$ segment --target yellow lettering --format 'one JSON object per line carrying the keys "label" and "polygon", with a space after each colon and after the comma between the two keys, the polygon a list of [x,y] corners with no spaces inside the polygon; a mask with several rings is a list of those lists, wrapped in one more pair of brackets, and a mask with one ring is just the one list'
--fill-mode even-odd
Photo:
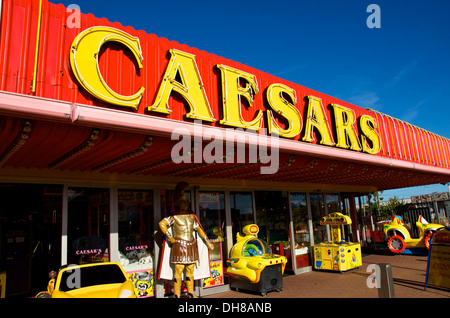
{"label": "yellow lettering", "polygon": [[170,50],[171,58],[166,70],[154,104],[147,109],[153,111],[168,114],[172,111],[168,106],[168,101],[172,91],[179,93],[188,104],[190,108],[190,112],[186,114],[187,118],[203,120],[203,121],[214,122],[215,120],[212,113],[195,60],[195,55],[177,50]]}
{"label": "yellow lettering", "polygon": [[[336,128],[337,138],[337,142],[336,146],[342,148],[346,149],[350,147],[351,150],[361,151],[361,147],[357,136],[354,129],[354,124],[356,119],[353,110],[347,108],[340,105],[335,104],[331,104],[334,109],[334,113]],[[348,141],[350,144],[350,146],[348,145]]]}
{"label": "yellow lettering", "polygon": [[243,97],[248,103],[250,107],[253,106],[253,96],[258,93],[258,89],[256,79],[254,75],[242,71],[223,65],[217,65],[217,67],[221,72],[223,104],[223,119],[220,120],[220,123],[225,125],[244,128],[259,131],[263,114],[261,110],[258,110],[256,116],[252,121],[248,122],[242,118],[241,109],[241,98]]}
{"label": "yellow lettering", "polygon": [[98,64],[99,54],[102,46],[107,42],[116,42],[121,44],[128,48],[133,54],[138,64],[139,69],[143,67],[142,62],[143,59],[139,39],[117,29],[108,27],[92,27],[79,34],[73,41],[69,57],[71,67],[74,74],[80,84],[91,94],[98,99],[104,102],[116,105],[137,108],[142,98],[144,88],[142,87],[135,94],[128,96],[121,95],[111,89],[104,80],[100,72]]}
{"label": "yellow lettering", "polygon": [[[287,128],[283,129],[275,120],[273,113],[269,110],[267,111],[268,127],[268,133],[271,134],[274,132],[283,137],[288,138],[294,138],[299,134],[302,128],[302,119],[295,105],[297,102],[295,90],[288,87],[282,84],[273,84],[268,87],[266,94],[267,99],[270,106],[273,110],[287,121]],[[292,103],[285,98],[285,93],[291,99]]]}
{"label": "yellow lettering", "polygon": [[[377,126],[376,120],[372,117],[368,115],[362,115],[359,120],[361,130],[363,134],[361,137],[362,143],[362,151],[371,154],[376,154],[380,151],[381,147],[379,134],[376,130]],[[371,140],[372,146],[371,148],[367,139]]]}
{"label": "yellow lettering", "polygon": [[329,127],[328,126],[328,120],[323,110],[322,103],[321,99],[313,96],[308,96],[307,114],[307,118],[305,126],[305,134],[302,140],[308,142],[312,142],[316,139],[312,135],[314,126],[319,133],[321,137],[320,144],[330,146],[334,146],[335,144],[331,136]]}
{"label": "yellow lettering", "polygon": [[[137,62],[137,66],[142,69],[142,54],[139,39],[115,28],[99,26],[89,28],[82,32],[74,39],[69,56],[71,68],[79,84],[88,92],[100,101],[115,105],[130,107],[137,109],[142,99],[145,88],[141,87],[135,94],[126,96],[113,91],[103,79],[98,65],[99,53],[103,45],[108,42],[118,43],[129,49]],[[323,107],[321,98],[307,95],[307,112],[305,124],[305,132],[301,140],[313,143],[317,140],[320,144],[369,153],[376,154],[381,150],[381,142],[377,129],[376,119],[368,115],[364,115],[359,118],[359,127],[362,134],[359,139],[355,125],[356,117],[352,109],[333,104],[337,143],[335,144],[326,111]],[[195,55],[177,50],[170,49],[171,56],[153,105],[148,107],[148,111],[170,114],[169,100],[173,91],[178,94],[190,106],[186,117],[210,122],[216,122],[210,106],[195,59]],[[263,110],[256,110],[253,120],[247,121],[243,116],[242,107],[252,107],[254,103],[254,96],[259,93],[256,76],[252,74],[224,65],[215,65],[221,72],[222,105],[223,117],[219,124],[259,131],[263,121]],[[267,111],[267,125],[269,134],[276,134],[285,138],[294,138],[300,134],[302,129],[302,115],[296,107],[297,99],[295,90],[283,84],[275,83],[268,87],[265,96],[270,107]]]}

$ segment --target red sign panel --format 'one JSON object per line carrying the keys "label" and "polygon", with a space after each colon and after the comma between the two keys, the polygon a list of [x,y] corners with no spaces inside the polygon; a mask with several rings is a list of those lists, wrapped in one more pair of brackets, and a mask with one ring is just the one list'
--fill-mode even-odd
{"label": "red sign panel", "polygon": [[[72,21],[76,12],[43,0],[14,1],[3,0],[0,41],[0,90],[80,104],[90,105],[182,121],[203,120],[204,124],[219,127],[238,127],[258,131],[264,129],[278,132],[280,136],[296,141],[314,143],[421,164],[449,169],[450,140],[378,112],[361,108],[297,84],[289,82],[245,65],[141,31],[86,14],[78,14],[79,24]],[[94,32],[111,32],[103,37],[91,62],[82,61],[82,51],[89,55],[89,43],[95,43]],[[121,98],[139,94],[139,98],[126,107],[105,97],[105,93]],[[93,77],[96,70],[98,84],[82,76],[89,73]],[[90,87],[103,84],[104,94]]]}

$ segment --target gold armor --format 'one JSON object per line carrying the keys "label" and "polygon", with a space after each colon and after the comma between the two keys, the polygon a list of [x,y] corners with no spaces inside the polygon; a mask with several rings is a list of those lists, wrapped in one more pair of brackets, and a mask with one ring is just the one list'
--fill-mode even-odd
{"label": "gold armor", "polygon": [[[170,216],[164,219],[159,223],[162,230],[170,240],[172,244],[171,263],[178,264],[191,264],[198,261],[198,251],[197,242],[194,236],[194,230],[198,230],[198,224],[193,214],[179,214],[181,215]],[[173,232],[173,238],[167,229],[171,225]],[[203,238],[206,238],[204,234]]]}
{"label": "gold armor", "polygon": [[179,239],[187,241],[191,241],[194,240],[193,230],[197,228],[198,226],[197,222],[192,214],[186,214],[182,215],[176,215],[168,218],[173,219],[172,223],[174,236],[175,239]]}

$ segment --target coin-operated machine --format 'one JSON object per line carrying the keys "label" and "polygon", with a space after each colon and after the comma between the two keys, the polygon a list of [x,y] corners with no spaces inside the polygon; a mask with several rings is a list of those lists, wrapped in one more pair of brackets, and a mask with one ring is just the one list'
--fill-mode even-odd
{"label": "coin-operated machine", "polygon": [[350,225],[352,222],[350,217],[341,213],[336,212],[324,217],[320,220],[320,225],[331,225],[331,230],[332,242],[318,244],[314,246],[314,265],[315,269],[324,270],[329,270],[343,272],[362,266],[361,246],[360,243],[346,242],[341,239],[341,226],[346,225]]}
{"label": "coin-operated machine", "polygon": [[258,292],[264,296],[269,291],[276,290],[280,292],[283,286],[282,276],[287,262],[287,257],[273,254],[268,244],[264,241],[257,238],[256,235],[259,231],[259,227],[255,224],[251,224],[244,227],[243,232],[246,236],[237,235],[237,242],[231,250],[230,257],[227,261],[227,274],[230,278],[230,289],[239,289]]}

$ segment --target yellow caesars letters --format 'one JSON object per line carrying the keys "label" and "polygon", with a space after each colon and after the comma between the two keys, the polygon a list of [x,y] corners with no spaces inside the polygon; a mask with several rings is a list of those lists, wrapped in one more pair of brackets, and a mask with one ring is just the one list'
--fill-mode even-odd
{"label": "yellow caesars letters", "polygon": [[[288,124],[286,130],[280,127],[275,120],[274,116],[270,110],[267,111],[268,133],[271,134],[274,132],[283,137],[288,138],[293,138],[300,134],[302,127],[302,119],[295,105],[297,101],[295,94],[295,90],[288,87],[282,84],[272,84],[267,88],[266,96],[269,104],[275,112],[286,119]],[[293,102],[292,104],[284,98],[283,94],[287,94]]]}
{"label": "yellow caesars letters", "polygon": [[[208,101],[198,69],[195,60],[195,55],[173,49],[168,52],[172,55],[165,73],[154,104],[148,108],[148,110],[167,114],[171,112],[167,104],[172,90],[180,94],[189,105],[190,111],[185,117],[211,122],[215,121],[211,110]],[[178,73],[181,82],[175,80]]]}
{"label": "yellow caesars letters", "polygon": [[[243,96],[248,102],[250,107],[253,106],[253,95],[258,94],[258,89],[256,79],[254,75],[242,71],[223,65],[217,65],[217,67],[221,72],[223,104],[223,119],[220,120],[220,124],[231,126],[244,128],[259,131],[263,114],[261,110],[258,111],[255,118],[249,123],[242,118],[240,101]],[[245,87],[240,85],[245,81]]]}
{"label": "yellow caesars letters", "polygon": [[302,139],[303,141],[312,142],[314,141],[312,134],[314,126],[317,129],[321,137],[320,144],[331,146],[334,146],[335,144],[331,136],[327,121],[327,119],[322,107],[321,99],[313,96],[308,96],[308,102],[307,117],[305,127],[305,133]]}
{"label": "yellow caesars letters", "polygon": [[[380,139],[378,134],[376,130],[377,126],[376,120],[372,117],[368,115],[362,115],[359,120],[361,131],[365,135],[361,136],[362,144],[362,150],[367,153],[372,154],[377,154],[380,150],[381,145],[380,144]],[[367,139],[369,139],[372,143],[372,147],[368,146]]]}
{"label": "yellow caesars letters", "polygon": [[[145,88],[141,87],[135,94],[127,96],[119,94],[111,89],[104,80],[100,72],[98,64],[99,53],[105,42],[115,42],[123,45],[132,52],[139,68],[143,67],[142,63],[143,59],[139,39],[115,28],[99,26],[87,29],[79,34],[72,43],[69,59],[72,70],[79,83],[94,97],[106,103],[138,109]],[[209,104],[195,59],[195,55],[173,49],[169,50],[171,57],[153,105],[148,107],[148,110],[165,114],[170,114],[168,103],[172,91],[176,92],[188,103],[190,110],[185,117],[211,122],[216,121]],[[255,75],[224,65],[215,66],[221,71],[222,100],[223,117],[219,124],[259,131],[262,125],[263,111],[258,109],[253,120],[247,121],[241,116],[242,98],[248,102],[249,106],[253,106],[255,94],[259,92]],[[297,100],[295,90],[285,85],[277,83],[267,87],[266,96],[271,110],[267,110],[268,134],[275,133],[286,138],[294,138],[302,132],[302,117],[296,107]],[[377,154],[381,147],[375,118],[365,114],[359,118],[359,124],[362,134],[359,141],[354,125],[356,119],[353,110],[336,104],[332,104],[336,126],[337,147]],[[308,101],[304,135],[302,141],[314,142],[313,129],[320,135],[320,145],[335,146],[321,98],[307,95]],[[274,112],[282,117],[287,123],[284,129],[277,123]]]}
{"label": "yellow caesars letters", "polygon": [[[358,139],[354,129],[354,124],[356,119],[353,110],[347,108],[340,105],[335,104],[331,104],[334,109],[334,113],[336,129],[337,137],[337,142],[336,146],[342,148],[346,149],[350,147],[351,150],[362,151]],[[347,143],[347,139],[350,143],[350,146]]]}
{"label": "yellow caesars letters", "polygon": [[144,88],[142,87],[135,94],[128,96],[121,95],[111,89],[104,80],[100,72],[98,64],[99,52],[103,44],[107,42],[117,42],[127,47],[133,54],[138,64],[138,68],[142,68],[142,61],[143,59],[139,39],[117,29],[108,27],[91,27],[80,33],[73,41],[69,58],[72,70],[79,83],[92,95],[101,101],[116,105],[137,108],[142,98]]}

